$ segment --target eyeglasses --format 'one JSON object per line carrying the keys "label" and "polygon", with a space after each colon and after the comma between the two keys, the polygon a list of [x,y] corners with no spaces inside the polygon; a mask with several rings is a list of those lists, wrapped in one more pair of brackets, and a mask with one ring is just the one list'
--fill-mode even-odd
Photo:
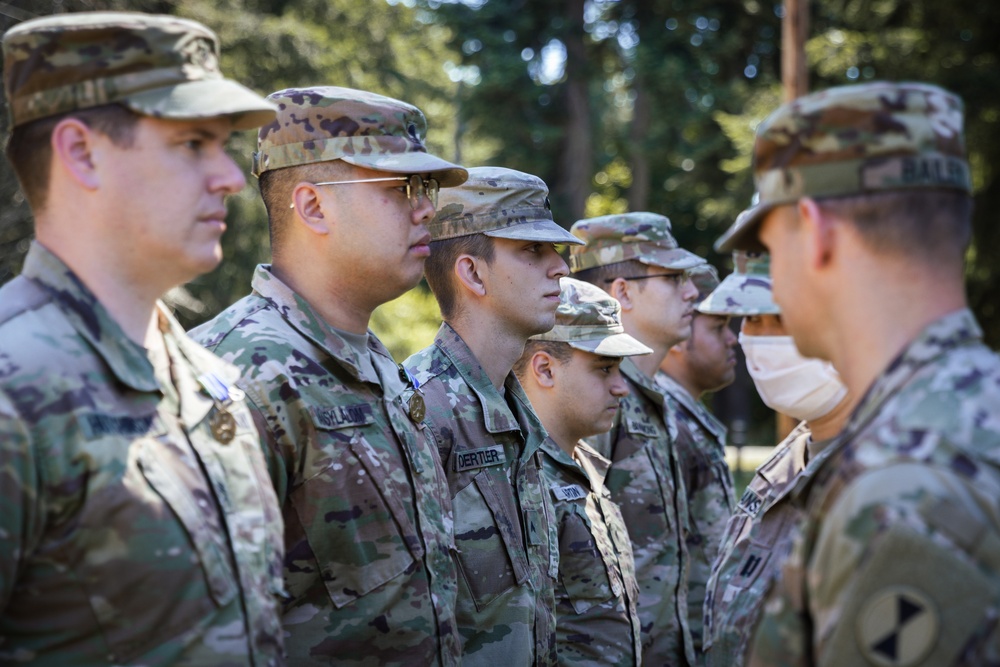
{"label": "eyeglasses", "polygon": [[[435,178],[424,179],[419,175],[415,174],[409,176],[385,177],[313,183],[317,186],[382,182],[406,182],[406,194],[412,211],[418,209],[425,195],[436,209],[438,203],[439,183]],[[293,201],[289,208],[296,207]]]}
{"label": "eyeglasses", "polygon": [[[672,273],[654,274],[642,276],[636,276],[630,277],[620,276],[620,279],[636,281],[662,277],[671,280],[677,288],[683,287],[691,282],[691,273],[686,270],[676,273]],[[604,283],[611,283],[619,277],[605,279]]]}

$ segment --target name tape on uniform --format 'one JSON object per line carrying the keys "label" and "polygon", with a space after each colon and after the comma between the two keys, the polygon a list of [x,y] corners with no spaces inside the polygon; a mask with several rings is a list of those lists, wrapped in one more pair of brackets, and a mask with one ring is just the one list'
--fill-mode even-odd
{"label": "name tape on uniform", "polygon": [[457,452],[455,456],[455,471],[460,472],[472,469],[506,463],[506,456],[502,445],[495,445],[489,447]]}
{"label": "name tape on uniform", "polygon": [[753,489],[747,488],[743,494],[738,504],[738,508],[752,517],[756,517],[762,506],[763,502],[763,498],[756,493]]}
{"label": "name tape on uniform", "polygon": [[574,484],[573,485],[563,486],[554,486],[550,488],[556,500],[565,501],[569,501],[582,499],[587,496],[587,493],[581,486]]}
{"label": "name tape on uniform", "polygon": [[153,415],[137,417],[96,413],[92,413],[81,416],[80,423],[83,433],[88,440],[96,439],[108,436],[117,436],[136,437],[148,434],[153,426],[154,419]]}
{"label": "name tape on uniform", "polygon": [[364,403],[350,405],[327,407],[310,407],[314,422],[317,426],[327,429],[337,429],[370,424],[374,422],[374,415],[371,405]]}

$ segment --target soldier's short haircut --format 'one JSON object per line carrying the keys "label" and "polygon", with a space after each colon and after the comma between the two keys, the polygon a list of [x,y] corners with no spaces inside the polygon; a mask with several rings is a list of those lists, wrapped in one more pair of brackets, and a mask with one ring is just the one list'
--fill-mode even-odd
{"label": "soldier's short haircut", "polygon": [[477,233],[443,240],[433,241],[430,246],[431,253],[424,266],[425,277],[430,288],[438,302],[442,317],[446,321],[452,321],[459,312],[458,293],[455,285],[454,266],[458,257],[465,254],[481,259],[488,265],[492,264],[495,254],[495,246],[494,239],[481,233]]}
{"label": "soldier's short haircut", "polygon": [[272,253],[280,250],[283,238],[293,212],[290,207],[293,191],[296,185],[302,182],[319,182],[344,179],[348,173],[352,172],[353,167],[339,160],[334,160],[265,171],[259,178],[259,190],[267,212],[270,242]]}
{"label": "soldier's short haircut", "polygon": [[888,191],[834,198],[816,199],[820,209],[842,219],[851,221],[868,247],[879,254],[904,256],[935,264],[946,262],[962,262],[971,238],[972,197],[963,191],[939,189]]}
{"label": "soldier's short haircut", "polygon": [[[648,265],[634,259],[603,265],[582,270],[572,274],[573,278],[592,284],[606,291],[609,289],[610,285],[616,278],[646,275],[649,269]],[[645,280],[638,283],[641,290],[644,286]]]}
{"label": "soldier's short haircut", "polygon": [[28,202],[35,212],[42,210],[47,202],[49,183],[49,174],[53,157],[51,139],[54,128],[64,119],[75,118],[93,130],[107,137],[115,145],[121,148],[129,148],[134,144],[135,132],[140,116],[120,104],[110,104],[83,110],[76,110],[44,118],[15,127],[11,132],[5,151]]}
{"label": "soldier's short haircut", "polygon": [[512,370],[523,384],[531,358],[538,352],[544,352],[548,354],[561,364],[567,363],[572,357],[573,349],[568,343],[561,341],[550,341],[528,340],[521,355],[515,363]]}

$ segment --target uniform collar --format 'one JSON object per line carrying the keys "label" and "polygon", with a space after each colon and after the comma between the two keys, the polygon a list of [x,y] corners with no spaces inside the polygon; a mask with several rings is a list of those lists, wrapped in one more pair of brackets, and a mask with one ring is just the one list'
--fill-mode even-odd
{"label": "uniform collar", "polygon": [[654,380],[655,385],[667,395],[673,398],[685,408],[702,426],[718,440],[724,441],[726,437],[726,430],[722,423],[718,421],[699,400],[695,399],[680,383],[663,371],[657,371]]}
{"label": "uniform collar", "polygon": [[[252,281],[253,291],[269,302],[290,326],[336,360],[356,379],[378,384],[379,378],[370,376],[361,369],[367,368],[361,361],[355,348],[346,340],[313,309],[309,303],[273,274],[271,264],[262,264],[257,266]],[[390,356],[388,352],[369,330],[368,335],[368,348],[374,352]]]}
{"label": "uniform collar", "polygon": [[919,370],[951,351],[964,346],[981,342],[982,332],[971,311],[966,308],[952,312],[930,323],[907,345],[876,379],[854,409],[841,433],[832,439],[811,459],[794,486],[793,494],[801,500],[812,480],[825,462],[854,439],[881,411],[882,406],[893,396],[900,391]]}
{"label": "uniform collar", "polygon": [[138,391],[151,392],[159,391],[153,367],[143,346],[129,338],[93,293],[67,265],[37,241],[33,241],[25,260],[22,274],[47,290],[69,322],[105,362],[118,380],[129,387]]}
{"label": "uniform collar", "polygon": [[640,388],[645,395],[662,407],[665,395],[662,389],[658,387],[654,380],[642,372],[638,368],[630,358],[626,357],[621,363],[620,368],[622,374]]}

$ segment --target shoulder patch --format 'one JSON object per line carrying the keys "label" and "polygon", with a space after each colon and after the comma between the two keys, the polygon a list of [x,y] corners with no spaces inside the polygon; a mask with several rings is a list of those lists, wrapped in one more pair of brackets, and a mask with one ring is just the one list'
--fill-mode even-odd
{"label": "shoulder patch", "polygon": [[455,472],[461,472],[472,469],[502,464],[506,463],[506,455],[502,445],[495,445],[488,447],[475,449],[471,450],[459,451],[455,453]]}
{"label": "shoulder patch", "polygon": [[883,666],[906,667],[921,663],[935,645],[940,625],[937,611],[929,598],[919,590],[908,586],[895,586],[878,591],[866,600],[857,617],[857,636],[861,653],[871,664]]}
{"label": "shoulder patch", "polygon": [[374,422],[374,414],[371,405],[364,403],[340,406],[310,406],[309,410],[316,426],[326,429],[336,429],[366,425]]}
{"label": "shoulder patch", "polygon": [[572,484],[574,485],[560,486],[554,486],[550,488],[556,500],[563,501],[571,501],[586,498],[587,493],[580,485]]}

